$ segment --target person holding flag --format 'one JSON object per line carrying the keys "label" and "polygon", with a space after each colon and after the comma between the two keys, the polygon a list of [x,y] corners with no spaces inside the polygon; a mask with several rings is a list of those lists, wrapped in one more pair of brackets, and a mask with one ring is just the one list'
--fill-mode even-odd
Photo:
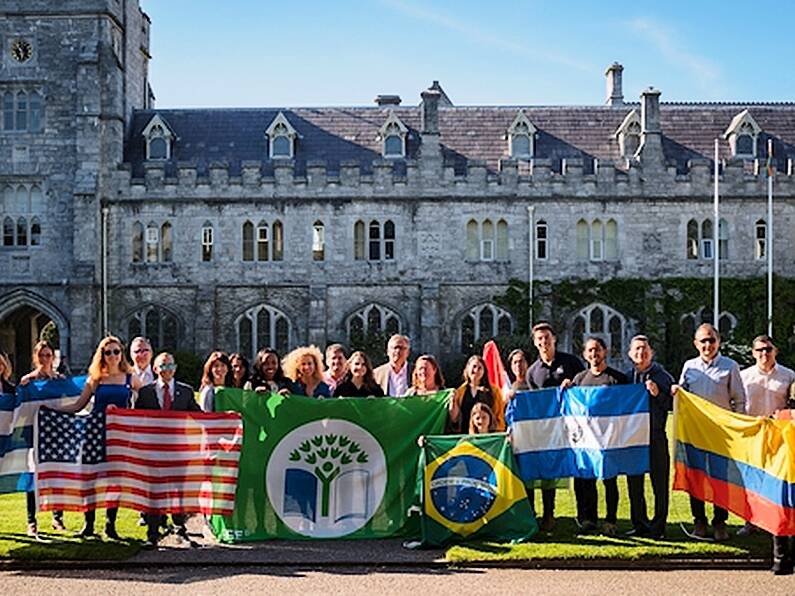
{"label": "person holding flag", "polygon": [[462,376],[464,383],[457,388],[450,402],[449,412],[451,425],[454,432],[461,433],[465,428],[470,418],[473,407],[477,403],[486,403],[495,414],[498,430],[505,430],[504,409],[505,411],[501,390],[490,383],[487,374],[486,363],[480,355],[473,355],[468,359]]}

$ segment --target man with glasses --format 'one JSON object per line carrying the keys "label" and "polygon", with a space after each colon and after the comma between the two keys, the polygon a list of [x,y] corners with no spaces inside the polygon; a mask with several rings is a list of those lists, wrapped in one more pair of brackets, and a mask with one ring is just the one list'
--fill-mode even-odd
{"label": "man with glasses", "polygon": [[[185,411],[202,411],[195,399],[193,390],[189,385],[175,381],[174,377],[177,367],[173,356],[166,352],[161,352],[154,361],[154,371],[158,377],[157,381],[141,388],[134,407],[138,409]],[[165,517],[157,514],[145,514],[147,529],[147,547],[152,548],[156,545],[159,537],[157,528],[164,523]],[[176,534],[180,540],[195,546],[188,536],[186,527],[187,515],[183,514],[172,514],[172,521],[176,529]]]}
{"label": "man with glasses", "polygon": [[[733,360],[720,354],[720,335],[713,325],[705,323],[698,327],[694,336],[694,345],[699,352],[699,356],[685,362],[680,376],[679,385],[672,386],[672,395],[676,394],[679,386],[725,409],[736,412],[745,413],[745,391],[740,373],[739,365]],[[690,503],[694,521],[693,535],[699,539],[707,536],[707,521],[704,502],[691,495]],[[726,527],[728,512],[723,508],[713,506],[713,536],[716,541],[727,541],[729,537]]]}
{"label": "man with glasses", "polygon": [[[759,335],[752,341],[752,352],[757,364],[742,370],[741,375],[746,394],[745,413],[751,416],[766,417],[774,415],[776,411],[788,408],[792,403],[795,386],[795,371],[776,363],[776,358],[778,351],[770,337],[766,335]],[[747,522],[737,534],[742,536],[749,535],[755,531],[755,526]]]}
{"label": "man with glasses", "polygon": [[410,350],[410,342],[408,337],[396,333],[389,340],[387,346],[388,362],[374,369],[373,373],[376,381],[383,391],[385,396],[391,396],[396,397],[405,395],[411,383],[408,361]]}
{"label": "man with glasses", "polygon": [[142,386],[146,386],[155,382],[155,377],[151,365],[152,357],[153,357],[151,344],[146,338],[139,336],[132,340],[130,347],[130,358],[133,365],[133,376],[139,380]]}

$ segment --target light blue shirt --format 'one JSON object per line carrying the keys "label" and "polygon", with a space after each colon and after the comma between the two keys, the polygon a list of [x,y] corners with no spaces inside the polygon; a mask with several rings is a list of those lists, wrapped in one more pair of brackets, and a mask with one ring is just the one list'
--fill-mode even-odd
{"label": "light blue shirt", "polygon": [[684,364],[678,384],[688,391],[697,395],[727,410],[743,413],[745,412],[745,392],[738,364],[733,360],[719,354],[710,362],[706,362],[700,357],[689,360]]}

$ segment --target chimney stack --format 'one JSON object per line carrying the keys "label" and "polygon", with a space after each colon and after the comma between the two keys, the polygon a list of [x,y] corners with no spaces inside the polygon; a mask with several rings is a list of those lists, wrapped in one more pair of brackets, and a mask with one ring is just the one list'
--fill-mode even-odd
{"label": "chimney stack", "polygon": [[421,93],[422,103],[422,134],[439,134],[438,110],[441,94],[438,90],[431,88]]}
{"label": "chimney stack", "polygon": [[610,106],[622,106],[624,103],[622,85],[622,78],[623,66],[616,61],[608,67],[605,73],[606,77],[606,89],[607,91],[606,104]]}
{"label": "chimney stack", "polygon": [[641,164],[645,167],[658,168],[664,168],[665,163],[662,145],[662,135],[660,119],[660,107],[659,103],[660,91],[650,87],[641,93],[641,143],[639,151]]}
{"label": "chimney stack", "polygon": [[374,102],[379,106],[397,106],[401,104],[401,97],[398,95],[380,94],[376,96]]}

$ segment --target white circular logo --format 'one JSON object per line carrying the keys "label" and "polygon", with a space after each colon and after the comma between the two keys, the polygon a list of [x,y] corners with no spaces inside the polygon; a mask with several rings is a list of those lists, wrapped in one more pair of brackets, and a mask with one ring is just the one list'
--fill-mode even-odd
{"label": "white circular logo", "polygon": [[285,525],[301,535],[316,538],[333,538],[348,535],[363,527],[372,517],[384,498],[387,480],[386,460],[381,446],[369,432],[355,423],[338,419],[324,419],[305,424],[286,434],[273,450],[266,469],[266,489],[271,505]]}

